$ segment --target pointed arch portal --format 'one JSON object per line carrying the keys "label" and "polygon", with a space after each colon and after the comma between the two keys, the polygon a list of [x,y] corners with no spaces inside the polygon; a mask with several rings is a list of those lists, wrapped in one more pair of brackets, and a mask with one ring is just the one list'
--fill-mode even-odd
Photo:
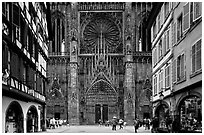
{"label": "pointed arch portal", "polygon": [[117,115],[117,101],[118,97],[117,93],[111,85],[106,81],[102,80],[99,80],[93,84],[86,93],[86,110],[87,116],[89,120],[89,123],[98,123],[99,119],[101,119],[103,123],[104,122],[109,119],[110,119],[114,116]]}

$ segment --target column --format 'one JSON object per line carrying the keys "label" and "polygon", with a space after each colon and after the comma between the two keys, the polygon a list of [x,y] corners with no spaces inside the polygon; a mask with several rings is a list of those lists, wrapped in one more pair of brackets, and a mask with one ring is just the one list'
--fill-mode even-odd
{"label": "column", "polygon": [[37,112],[38,110],[38,132],[41,131],[41,110],[38,109]]}
{"label": "column", "polygon": [[54,30],[55,28],[55,34],[54,32],[55,36],[55,41],[54,39],[55,43],[55,53],[59,52],[57,50],[58,43],[57,45],[57,32],[58,34],[57,25],[57,20],[56,18],[54,23],[55,23],[54,27],[55,26]]}
{"label": "column", "polygon": [[24,129],[24,133],[27,133],[27,117],[25,113],[23,123]]}
{"label": "column", "polygon": [[74,125],[79,125],[79,98],[78,81],[77,83],[78,77],[78,66],[77,57],[77,53],[74,52],[77,52],[77,41],[73,41],[71,42],[70,51],[70,83],[70,87],[68,91],[68,116],[69,124]]}
{"label": "column", "polygon": [[131,124],[133,120],[135,117],[135,95],[134,78],[134,74],[132,56],[126,56],[125,69],[125,78],[124,95],[124,120]]}

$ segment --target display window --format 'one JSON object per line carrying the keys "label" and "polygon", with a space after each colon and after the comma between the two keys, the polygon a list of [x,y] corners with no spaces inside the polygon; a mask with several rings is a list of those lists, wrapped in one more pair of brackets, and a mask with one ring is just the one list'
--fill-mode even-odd
{"label": "display window", "polygon": [[181,103],[179,108],[180,116],[181,130],[190,131],[201,131],[202,125],[202,99],[196,96],[192,96],[185,98]]}
{"label": "display window", "polygon": [[6,118],[5,129],[5,133],[22,133],[23,131],[23,115],[22,110],[20,106],[17,102],[12,102],[9,106],[6,113]]}

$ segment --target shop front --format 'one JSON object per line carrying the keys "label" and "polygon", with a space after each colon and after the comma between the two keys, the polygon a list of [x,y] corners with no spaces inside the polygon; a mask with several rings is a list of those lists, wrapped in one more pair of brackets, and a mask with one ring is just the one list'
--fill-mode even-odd
{"label": "shop front", "polygon": [[37,132],[38,130],[38,115],[37,110],[35,106],[31,106],[28,111],[27,114],[27,133],[33,132]]}
{"label": "shop front", "polygon": [[24,132],[23,123],[23,112],[21,107],[19,103],[15,101],[14,101],[12,102],[11,102],[6,112],[6,118],[5,129],[5,133],[22,133]]}
{"label": "shop front", "polygon": [[202,98],[198,96],[194,95],[190,95],[185,97],[184,97],[181,101],[178,107],[179,114],[179,118],[181,126],[181,132],[202,132],[202,102]]}
{"label": "shop front", "polygon": [[166,123],[166,119],[170,117],[169,114],[169,109],[168,105],[164,104],[165,103],[160,103],[160,104],[157,108],[155,112],[155,114],[159,120],[159,128],[163,129],[167,128]]}

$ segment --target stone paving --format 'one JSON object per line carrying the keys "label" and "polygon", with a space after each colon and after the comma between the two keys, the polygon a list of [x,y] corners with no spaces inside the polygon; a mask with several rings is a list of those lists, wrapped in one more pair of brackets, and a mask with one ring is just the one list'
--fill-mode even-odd
{"label": "stone paving", "polygon": [[[116,131],[113,131],[111,126],[108,127],[95,125],[89,126],[91,125],[84,126],[86,125],[82,125],[78,126],[63,126],[58,128],[52,129],[46,129],[48,130],[40,133],[134,133],[134,127],[132,126],[127,126],[122,129],[121,128],[120,130],[118,125]],[[151,133],[151,131],[149,130],[145,130],[145,128],[144,127],[140,127],[138,130],[138,133]]]}

